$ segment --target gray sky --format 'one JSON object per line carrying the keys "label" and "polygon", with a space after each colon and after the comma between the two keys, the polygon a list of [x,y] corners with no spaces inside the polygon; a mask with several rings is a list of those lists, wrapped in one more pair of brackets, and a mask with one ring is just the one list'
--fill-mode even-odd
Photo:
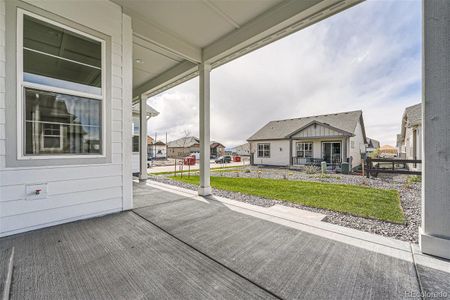
{"label": "gray sky", "polygon": [[[404,108],[420,102],[421,98],[421,2],[417,0],[369,0],[330,18],[213,70],[211,74],[211,138],[221,142],[229,147],[244,143],[246,139],[269,121],[274,120],[361,109],[363,113],[367,136],[377,139],[383,144],[395,145],[395,136],[400,130],[401,119]],[[149,99],[148,103],[160,112],[159,116],[150,120],[148,133],[153,136],[157,133],[164,140],[167,131],[169,141],[183,136],[186,129],[198,137],[198,79],[196,78]]]}

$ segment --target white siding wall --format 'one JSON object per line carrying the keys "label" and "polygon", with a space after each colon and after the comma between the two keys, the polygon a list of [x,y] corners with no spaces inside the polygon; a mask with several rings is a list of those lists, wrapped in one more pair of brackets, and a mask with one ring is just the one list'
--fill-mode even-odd
{"label": "white siding wall", "polygon": [[[5,4],[5,0],[0,0],[0,170],[5,167],[5,147],[6,143],[5,136],[6,138],[5,125],[5,118],[6,114],[5,109],[6,104],[5,101],[5,39],[5,17],[6,11]],[[3,197],[1,193],[0,195],[0,202]],[[1,226],[0,231],[1,233]]]}
{"label": "white siding wall", "polygon": [[[361,165],[361,153],[365,153],[365,143],[361,126],[360,121],[358,121],[354,132],[355,136],[350,138],[349,141],[350,141],[348,147],[349,145],[350,151],[349,153],[352,158],[353,156],[352,163],[352,167],[357,167],[355,166]],[[353,149],[352,147],[352,141],[354,145]]]}
{"label": "white siding wall", "polygon": [[[126,107],[132,101],[127,97],[130,93],[131,77],[125,79],[123,74],[131,74],[130,67],[131,58],[122,59],[123,49],[129,52],[130,45],[123,48],[123,17],[120,7],[108,1],[99,0],[95,1],[40,1],[30,0],[26,1],[38,7],[98,31],[111,37],[112,41],[112,75],[111,80],[112,86],[111,99],[104,99],[112,104],[111,121],[111,138],[112,144],[107,146],[107,150],[112,152],[112,162],[108,164],[17,168],[5,168],[5,112],[5,72],[5,0],[0,0],[0,237],[20,232],[65,222],[118,211],[130,206],[131,188],[131,178],[124,173],[131,173],[130,154],[123,149],[131,149],[129,143],[123,145],[123,140],[131,138],[129,133],[124,133],[124,128],[131,128],[131,118],[124,118],[124,114],[131,111]],[[46,183],[48,187],[48,195],[46,199],[38,200],[25,200],[25,185],[37,183]],[[130,28],[124,32],[131,34],[131,22],[126,22]],[[131,36],[127,36],[124,40],[131,42]],[[124,67],[123,62],[129,60]],[[127,82],[127,86],[123,86],[123,82]]]}
{"label": "white siding wall", "polygon": [[[416,156],[417,159],[422,159],[422,130],[421,126],[417,126],[415,127],[407,127],[405,133],[405,150],[406,158],[409,159],[414,159],[414,137],[413,139],[414,132],[414,128],[416,131],[416,139],[417,143]],[[408,164],[409,169],[414,170],[420,170],[421,168],[421,164],[416,164],[414,167],[414,164]]]}
{"label": "white siding wall", "polygon": [[[251,148],[254,156],[254,164],[259,165],[287,166],[288,166],[290,161],[289,156],[289,140],[270,140],[264,141],[252,142]],[[270,158],[261,158],[257,157],[257,143],[270,143]]]}

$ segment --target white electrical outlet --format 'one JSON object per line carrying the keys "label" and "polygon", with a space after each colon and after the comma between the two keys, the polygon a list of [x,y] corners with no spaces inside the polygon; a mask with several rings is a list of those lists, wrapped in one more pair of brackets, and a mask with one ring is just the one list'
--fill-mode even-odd
{"label": "white electrical outlet", "polygon": [[47,184],[43,183],[45,184],[38,184],[26,185],[26,200],[34,200],[43,199],[47,198]]}

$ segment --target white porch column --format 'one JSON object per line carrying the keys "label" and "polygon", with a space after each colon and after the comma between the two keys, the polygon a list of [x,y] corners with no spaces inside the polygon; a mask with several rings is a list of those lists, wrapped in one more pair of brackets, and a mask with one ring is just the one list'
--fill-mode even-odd
{"label": "white porch column", "polygon": [[146,97],[142,96],[141,95],[140,104],[140,149],[139,153],[140,157],[140,171],[139,180],[148,180],[147,167],[147,110]]}
{"label": "white porch column", "polygon": [[211,65],[203,63],[199,65],[199,113],[200,157],[200,186],[198,192],[200,196],[206,196],[211,194],[210,179],[210,77]]}
{"label": "white porch column", "polygon": [[424,163],[422,165],[423,170],[422,191],[422,226],[420,232],[420,245],[422,252],[433,255],[450,259],[450,130],[450,8],[450,0],[423,0],[423,34],[424,38],[423,45],[423,97],[422,104],[423,112],[422,117],[423,123],[422,139]]}

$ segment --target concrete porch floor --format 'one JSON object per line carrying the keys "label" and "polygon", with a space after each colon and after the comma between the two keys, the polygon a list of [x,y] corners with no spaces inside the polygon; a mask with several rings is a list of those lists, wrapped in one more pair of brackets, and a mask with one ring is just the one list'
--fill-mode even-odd
{"label": "concrete porch floor", "polygon": [[255,210],[262,218],[238,211],[247,208],[231,209],[227,202],[211,199],[203,199],[161,186],[134,183],[135,210],[63,225],[0,239],[0,253],[13,246],[15,250],[13,278],[11,288],[11,299],[162,299],[201,298],[248,299],[252,298],[311,299],[363,299],[420,298],[420,293],[445,293],[450,297],[450,263],[415,253],[406,243],[386,242],[382,239],[369,241],[370,237],[354,235],[346,231],[341,233],[316,227],[309,221],[295,228],[293,219],[267,215],[265,211]]}

